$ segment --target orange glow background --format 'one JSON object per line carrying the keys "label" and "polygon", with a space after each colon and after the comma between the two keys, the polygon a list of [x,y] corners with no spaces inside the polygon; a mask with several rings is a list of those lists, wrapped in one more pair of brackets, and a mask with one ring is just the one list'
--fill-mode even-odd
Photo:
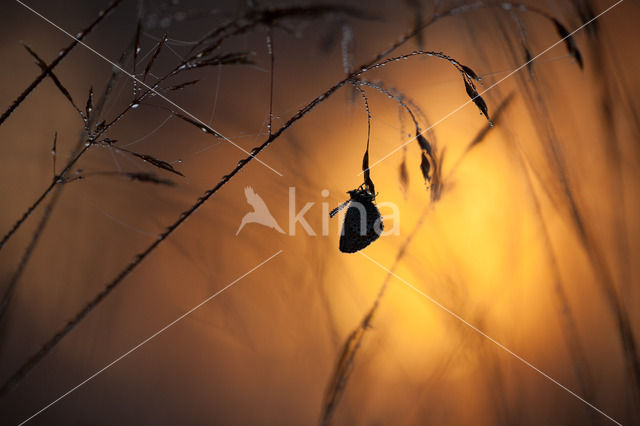
{"label": "orange glow background", "polygon": [[[234,235],[248,207],[243,188],[253,186],[284,230],[288,230],[288,187],[296,187],[297,211],[307,202],[315,203],[305,217],[318,234],[321,230],[323,202],[330,209],[347,199],[345,192],[363,183],[360,171],[368,121],[360,98],[347,85],[291,127],[258,157],[284,175],[279,176],[255,161],[240,172],[156,250],[0,403],[1,424],[17,424],[276,252],[283,253],[35,418],[32,424],[315,424],[321,416],[323,396],[345,340],[369,309],[388,273],[364,256],[338,252],[340,222],[332,219],[330,236],[308,236],[299,225],[294,237],[252,223]],[[534,79],[523,69],[483,95],[491,113],[513,92],[513,101],[483,142],[465,155],[466,146],[487,123],[472,103],[438,124],[426,137],[446,152],[443,173],[447,178],[441,200],[433,204],[394,273],[581,396],[575,361],[567,347],[553,265],[556,261],[591,376],[591,403],[624,425],[640,422],[639,401],[624,360],[615,321],[574,224],[548,156],[550,128],[567,166],[564,170],[594,245],[603,257],[636,338],[640,338],[639,298],[639,112],[638,4],[627,0],[599,19],[597,39],[582,30],[574,36],[586,63],[582,72],[561,43],[533,63]],[[101,175],[65,184],[50,221],[22,277],[6,317],[0,325],[0,376],[3,381],[161,232],[245,156],[241,151],[176,119],[167,120],[166,110],[142,106],[119,123],[109,135],[124,145],[148,136],[129,148],[172,162],[186,177],[170,188]],[[486,424],[607,424],[607,419],[396,279],[391,279],[371,329],[367,330],[333,424],[473,425]],[[67,160],[82,128],[77,116],[48,78],[0,128],[0,233],[4,234],[52,179],[51,142],[58,131],[58,171]],[[223,52],[254,51],[255,66],[232,65],[194,73],[200,83],[168,97],[224,134],[248,151],[264,140],[269,109],[269,69],[264,27],[223,44]],[[330,18],[290,22],[275,31],[274,129],[344,76],[339,33]],[[423,32],[425,49],[445,52],[483,76],[482,91],[525,62],[515,22],[504,11],[484,10],[441,20]],[[70,39],[17,3],[7,2],[2,19],[0,107],[2,112],[40,71],[18,42],[22,40],[49,62]],[[407,95],[434,124],[468,100],[461,78],[449,64],[433,58],[415,57],[365,74]],[[400,210],[400,235],[381,238],[362,252],[388,269],[430,202],[419,170],[420,150],[414,141],[408,145],[409,190],[404,195],[399,180],[400,150],[371,169],[380,202],[394,202]],[[353,66],[366,62],[412,28],[415,11],[403,2],[351,2],[381,20],[348,19],[354,33]],[[400,124],[397,103],[367,88],[373,119],[370,157],[373,164],[406,141],[413,128],[406,114]],[[80,45],[54,72],[83,107],[90,86],[100,91],[112,67]],[[85,41],[115,61],[135,32],[137,4],[127,1]],[[166,30],[172,40],[193,40],[224,19],[244,12],[246,4],[219,4],[216,14],[148,30],[142,40],[145,53]],[[37,2],[28,4],[72,34],[94,19],[103,2]],[[44,211],[41,206],[0,252],[0,286],[8,283]],[[138,161],[96,146],[77,165],[86,172],[104,170],[151,171],[174,178]],[[524,12],[532,54],[538,54],[559,39],[550,22]],[[546,2],[538,5],[573,30],[581,24],[571,2]],[[104,116],[111,117],[131,100],[131,80],[120,80]],[[547,117],[535,116],[527,107],[527,90],[547,106]],[[612,129],[605,121],[601,99],[607,89],[611,94]],[[176,64],[177,56],[165,49],[157,64],[159,72]],[[180,10],[210,10],[212,2],[182,1]],[[327,52],[320,48],[322,38],[337,31],[338,42]],[[414,39],[395,53],[406,53],[418,48]],[[162,2],[148,2],[145,13],[160,10]],[[434,11],[432,3],[423,1],[425,18]],[[171,46],[178,55],[189,50],[177,42]],[[611,4],[594,1],[597,14]]]}

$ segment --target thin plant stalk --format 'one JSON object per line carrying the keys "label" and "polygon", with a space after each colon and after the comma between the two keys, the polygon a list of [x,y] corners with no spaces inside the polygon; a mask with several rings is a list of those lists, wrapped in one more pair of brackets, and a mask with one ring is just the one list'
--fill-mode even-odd
{"label": "thin plant stalk", "polygon": [[[0,324],[2,324],[3,320],[16,289],[16,287],[25,269],[28,262],[39,242],[40,238],[48,223],[52,213],[63,190],[64,185],[58,185],[55,190],[50,201],[46,207],[42,217],[33,234],[31,240],[24,253],[0,300]],[[85,128],[91,128],[95,123],[102,112],[111,93],[114,85],[120,75],[121,74],[114,69],[106,85],[103,93],[94,110],[94,114],[86,123]],[[72,152],[79,150],[84,144],[86,137],[84,130]],[[54,177],[59,176],[62,180],[66,179],[66,175],[62,173],[58,175],[55,170],[55,163],[56,153],[53,149],[54,161],[53,173]],[[123,55],[123,59],[126,57],[128,50]],[[53,78],[53,73],[48,74]],[[1,346],[3,339],[0,339]]]}
{"label": "thin plant stalk", "polygon": [[[544,219],[540,202],[535,192],[525,157],[519,148],[514,148],[519,163],[523,171],[529,193],[534,205],[535,215],[542,230],[542,237],[553,277],[553,286],[556,293],[561,319],[563,324],[562,331],[572,362],[573,370],[583,397],[587,400],[596,403],[596,398],[593,377],[580,336],[573,311],[561,277],[559,262],[554,250],[549,229]],[[585,407],[590,418],[591,424],[598,424],[599,418],[591,408]]]}
{"label": "thin plant stalk", "polygon": [[98,24],[102,22],[123,0],[114,0],[108,7],[100,12],[98,16],[89,26],[79,33],[73,41],[66,48],[62,49],[54,61],[36,77],[33,81],[14,101],[0,117],[0,126],[5,122],[20,105],[33,91],[67,56],[79,43],[83,39],[96,28]]}
{"label": "thin plant stalk", "polygon": [[[628,311],[618,294],[613,276],[606,263],[604,254],[601,247],[595,240],[591,230],[587,226],[586,222],[574,194],[567,171],[566,162],[563,155],[558,146],[556,134],[551,125],[551,116],[542,97],[533,93],[529,83],[521,73],[516,73],[529,112],[539,125],[534,127],[539,134],[539,139],[548,142],[543,145],[550,169],[556,180],[558,194],[553,193],[551,188],[547,185],[542,185],[550,198],[564,205],[568,213],[564,215],[568,218],[573,228],[594,272],[597,284],[605,297],[605,301],[614,319],[620,341],[623,357],[631,378],[634,400],[640,400],[640,358]],[[498,27],[504,35],[508,32],[498,20]],[[535,78],[530,84],[537,85]],[[537,169],[533,168],[534,173],[540,173]],[[545,132],[539,131],[541,126]],[[538,176],[539,181],[543,180]]]}
{"label": "thin plant stalk", "polygon": [[408,247],[423,224],[429,213],[432,210],[433,204],[429,204],[422,212],[416,224],[397,252],[394,261],[385,278],[372,305],[358,325],[348,336],[342,346],[342,350],[340,354],[326,391],[325,390],[322,406],[322,413],[320,419],[319,424],[323,426],[327,426],[331,424],[336,409],[340,401],[352,372],[357,354],[361,346],[367,330],[370,328],[381,301],[386,292],[388,285],[395,271],[405,254]]}

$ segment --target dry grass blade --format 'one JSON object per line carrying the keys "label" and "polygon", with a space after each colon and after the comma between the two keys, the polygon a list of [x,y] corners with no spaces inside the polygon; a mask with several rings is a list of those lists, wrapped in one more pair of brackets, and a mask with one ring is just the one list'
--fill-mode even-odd
{"label": "dry grass blade", "polygon": [[137,62],[138,56],[141,50],[140,40],[142,28],[142,22],[140,17],[137,22],[134,40],[133,61],[132,68],[134,76],[136,74]]}
{"label": "dry grass blade", "polygon": [[193,81],[189,81],[166,88],[165,90],[170,91],[178,91],[186,88],[199,82],[199,80],[191,80]]}
{"label": "dry grass blade", "polygon": [[163,160],[158,159],[150,155],[127,150],[123,148],[117,148],[117,150],[122,151],[141,159],[146,162],[154,166],[170,172],[178,175],[184,177],[182,173],[174,168],[171,164]]}
{"label": "dry grass blade", "polygon": [[451,167],[448,172],[447,176],[450,176],[454,174],[468,153],[473,149],[485,141],[488,134],[495,126],[502,122],[503,116],[515,98],[515,93],[511,92],[501,102],[496,109],[493,118],[493,126],[490,124],[485,125],[468,144],[462,153]]}
{"label": "dry grass blade", "polygon": [[189,68],[200,68],[208,66],[229,65],[247,65],[255,63],[249,59],[249,53],[243,52],[236,52],[222,55],[218,55],[210,58],[199,59],[191,64]]}
{"label": "dry grass blade", "polygon": [[361,325],[351,332],[345,342],[327,390],[324,395],[323,412],[320,423],[324,426],[331,424],[333,414],[338,404],[350,377],[354,363],[355,356],[361,344],[365,331],[369,326],[374,311],[369,311]]}
{"label": "dry grass blade", "polygon": [[152,173],[136,172],[126,172],[124,173],[119,173],[123,176],[133,181],[152,183],[164,185],[169,186],[174,186],[176,185],[174,181],[167,179],[161,178],[156,175]]}
{"label": "dry grass blade", "polygon": [[406,199],[408,193],[409,185],[409,177],[408,170],[406,162],[407,152],[406,145],[403,149],[403,154],[401,162],[399,168],[399,179],[403,195]]}
{"label": "dry grass blade", "polygon": [[527,65],[527,70],[529,74],[532,79],[535,77],[533,65],[533,58],[529,49],[525,44],[523,44],[523,48],[525,59],[524,57],[525,62]]}
{"label": "dry grass blade", "polygon": [[476,89],[468,79],[464,79],[465,88],[467,94],[482,113],[491,124],[491,120],[488,113],[488,108],[484,100],[478,93]]}
{"label": "dry grass blade", "polygon": [[416,139],[421,149],[421,156],[420,169],[424,179],[425,184],[431,191],[431,200],[435,201],[439,199],[442,188],[441,179],[440,181],[441,166],[443,158],[441,155],[438,159],[437,151],[421,133],[419,127],[416,127]]}
{"label": "dry grass blade", "polygon": [[[138,59],[138,56],[141,50],[140,38],[142,29],[142,22],[141,18],[139,18],[136,26],[136,30],[134,38],[133,51],[133,56],[132,73],[135,77],[136,71]],[[133,96],[137,95],[137,81],[135,78],[133,81]]]}
{"label": "dry grass blade", "polygon": [[54,137],[51,153],[52,155],[52,163],[53,175],[55,178],[56,174],[56,167],[57,147],[57,132],[55,132]]}
{"label": "dry grass blade", "polygon": [[427,153],[430,157],[432,154],[432,146],[422,134],[419,128],[416,128],[416,140],[418,143],[421,149]]}
{"label": "dry grass blade", "polygon": [[447,150],[443,149],[439,153],[435,148],[432,157],[433,165],[433,169],[431,183],[429,188],[431,192],[431,202],[433,203],[439,201],[441,197],[445,187],[445,180],[442,175],[443,167],[446,151]]}
{"label": "dry grass blade", "polygon": [[416,33],[416,43],[421,50],[424,46],[424,37],[421,28],[423,21],[424,12],[422,2],[419,0],[405,0],[411,9],[413,13],[413,20],[414,30]]}
{"label": "dry grass blade", "polygon": [[461,64],[459,64],[462,69],[469,79],[471,79],[479,82],[481,79],[471,68],[465,65]]}
{"label": "dry grass blade", "polygon": [[594,19],[596,15],[594,11],[590,0],[572,0],[572,4],[573,3],[583,24],[590,23],[585,29],[590,36],[594,39],[598,39],[600,30],[600,25],[598,21]]}
{"label": "dry grass blade", "polygon": [[[494,112],[492,121],[493,125],[497,125],[502,119],[503,115],[512,102],[515,97],[515,93],[511,92],[498,106]],[[483,127],[467,146],[465,153],[469,152],[472,149],[484,141],[488,133],[492,128],[491,124]]]}
{"label": "dry grass blade", "polygon": [[88,121],[89,119],[90,121],[93,108],[93,100],[94,92],[93,94],[93,90],[92,86],[89,90],[89,95],[88,93],[85,109],[85,113]]}
{"label": "dry grass blade", "polygon": [[64,86],[53,72],[44,61],[44,60],[39,57],[36,52],[32,49],[26,44],[22,43],[24,47],[31,56],[35,59],[37,64],[43,72],[47,72],[49,76],[55,85],[62,94],[69,102],[75,110],[79,113],[80,117],[84,120],[84,117],[82,112],[76,104],[73,99],[69,91]]}
{"label": "dry grass blade", "polygon": [[209,126],[203,126],[201,123],[182,114],[178,113],[172,111],[172,115],[196,127],[201,131],[205,133],[213,135],[218,138],[222,138],[223,137]]}
{"label": "dry grass blade", "polygon": [[420,168],[425,182],[430,182],[431,180],[430,172],[431,168],[431,163],[424,151],[421,155],[421,159]]}
{"label": "dry grass blade", "polygon": [[573,37],[567,29],[556,19],[552,17],[552,21],[559,36],[564,39],[565,45],[568,51],[574,58],[581,69],[585,68],[584,67],[582,56]]}
{"label": "dry grass blade", "polygon": [[107,171],[98,171],[92,172],[82,173],[69,179],[65,179],[65,183],[73,182],[73,181],[85,179],[92,176],[117,176],[124,177],[132,181],[137,181],[139,182],[156,184],[168,186],[174,186],[177,184],[173,181],[168,179],[158,177],[155,173],[137,172]]}
{"label": "dry grass blade", "polygon": [[168,37],[167,33],[165,33],[162,38],[157,47],[153,55],[147,64],[144,71],[143,77],[143,81],[147,79],[146,78],[151,69],[162,50],[162,48],[167,41]]}

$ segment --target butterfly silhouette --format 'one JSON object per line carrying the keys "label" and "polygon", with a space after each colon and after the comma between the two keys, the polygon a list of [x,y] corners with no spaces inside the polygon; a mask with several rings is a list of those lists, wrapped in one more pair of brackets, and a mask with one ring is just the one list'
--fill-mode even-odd
{"label": "butterfly silhouette", "polygon": [[339,245],[340,251],[346,253],[353,253],[363,249],[374,241],[378,239],[383,230],[382,218],[379,211],[374,203],[375,196],[362,187],[347,192],[351,198],[330,212],[330,217],[334,216],[349,204],[344,220]]}

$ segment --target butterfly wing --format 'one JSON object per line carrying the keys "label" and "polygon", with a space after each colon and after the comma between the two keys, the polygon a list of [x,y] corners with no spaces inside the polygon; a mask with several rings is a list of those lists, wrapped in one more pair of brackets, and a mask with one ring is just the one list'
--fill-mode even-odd
{"label": "butterfly wing", "polygon": [[[339,246],[340,251],[346,253],[353,253],[359,251],[378,239],[383,230],[382,220],[379,211],[373,202],[369,198],[356,197],[352,198],[344,220]],[[365,216],[364,220],[360,219],[363,212]]]}

